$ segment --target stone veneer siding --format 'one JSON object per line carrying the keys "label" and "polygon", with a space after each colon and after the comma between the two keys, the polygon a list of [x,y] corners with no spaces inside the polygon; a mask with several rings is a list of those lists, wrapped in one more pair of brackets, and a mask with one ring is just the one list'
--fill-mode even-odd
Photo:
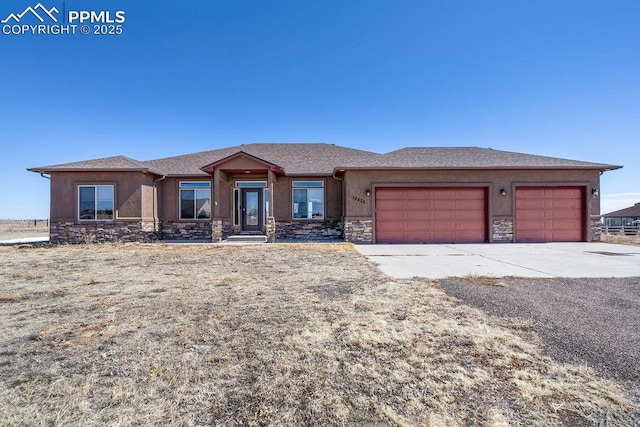
{"label": "stone veneer siding", "polygon": [[132,221],[114,220],[116,221],[94,222],[79,223],[73,222],[50,222],[50,243],[56,244],[106,243],[129,242],[143,242],[156,240],[151,238],[154,234],[154,221]]}
{"label": "stone veneer siding", "polygon": [[319,221],[313,220],[293,220],[287,221],[275,220],[275,239],[321,240],[340,239],[343,237],[341,220],[323,220]]}
{"label": "stone veneer siding", "polygon": [[215,243],[221,242],[223,238],[223,221],[219,219],[214,219],[211,224],[212,234],[212,242]]}
{"label": "stone veneer siding", "polygon": [[161,226],[161,240],[212,240],[212,221],[195,221],[191,222],[181,221],[162,221]]}
{"label": "stone veneer siding", "polygon": [[268,244],[269,243],[271,243],[275,242],[276,238],[276,222],[274,217],[267,217],[267,220],[265,228],[265,232]]}
{"label": "stone veneer siding", "polygon": [[345,241],[355,243],[373,243],[373,219],[345,219],[344,231]]}
{"label": "stone veneer siding", "polygon": [[510,242],[510,243],[514,241],[514,221],[512,217],[494,217],[493,221],[492,232],[492,236],[493,242]]}
{"label": "stone veneer siding", "polygon": [[590,241],[598,242],[601,241],[603,225],[600,216],[593,216],[590,220],[589,237]]}
{"label": "stone veneer siding", "polygon": [[221,242],[226,239],[229,235],[233,234],[233,228],[230,221],[225,219],[213,219],[211,223],[211,237],[213,243],[217,243]]}

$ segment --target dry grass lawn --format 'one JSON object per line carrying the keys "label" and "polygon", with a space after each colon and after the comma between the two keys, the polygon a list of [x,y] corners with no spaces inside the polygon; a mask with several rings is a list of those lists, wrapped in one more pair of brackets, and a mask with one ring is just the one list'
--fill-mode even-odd
{"label": "dry grass lawn", "polygon": [[609,243],[622,244],[629,245],[640,246],[640,236],[612,235],[614,234],[602,234],[602,242]]}
{"label": "dry grass lawn", "polygon": [[5,240],[28,237],[40,237],[49,235],[48,220],[0,220],[0,240]]}
{"label": "dry grass lawn", "polygon": [[621,385],[598,377],[587,367],[558,364],[541,355],[539,344],[523,330],[507,329],[477,310],[456,304],[432,283],[418,280],[394,280],[382,275],[348,244],[321,244],[236,246],[190,245],[121,245],[0,248],[0,425],[17,425],[347,425],[505,426],[514,425],[637,425],[640,415],[638,403]]}

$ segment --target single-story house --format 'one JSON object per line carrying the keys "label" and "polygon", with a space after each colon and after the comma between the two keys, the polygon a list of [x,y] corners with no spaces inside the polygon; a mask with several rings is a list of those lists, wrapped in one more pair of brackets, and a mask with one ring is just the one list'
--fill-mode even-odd
{"label": "single-story house", "polygon": [[604,226],[606,230],[615,230],[622,233],[637,234],[640,228],[640,203],[636,203],[635,205],[616,211],[605,214],[603,217]]}
{"label": "single-story house", "polygon": [[256,143],[146,161],[119,156],[28,169],[50,177],[51,194],[50,235],[52,243],[76,243],[90,241],[147,241],[150,234],[166,240],[203,239],[219,242],[232,235],[253,234],[265,235],[269,242],[284,239],[338,239],[361,243],[445,243],[586,241],[599,240],[601,230],[599,189],[601,173],[621,166],[571,160],[473,147],[412,147],[382,154],[322,143]]}

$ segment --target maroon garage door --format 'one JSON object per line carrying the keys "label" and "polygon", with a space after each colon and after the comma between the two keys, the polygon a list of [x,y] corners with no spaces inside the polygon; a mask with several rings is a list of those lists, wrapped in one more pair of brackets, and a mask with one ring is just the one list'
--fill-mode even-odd
{"label": "maroon garage door", "polygon": [[584,187],[517,187],[516,192],[516,242],[575,242],[584,240],[585,234],[584,196],[585,192]]}
{"label": "maroon garage door", "polygon": [[487,241],[487,206],[486,189],[481,187],[461,188],[443,188],[437,187],[421,188],[377,188],[375,194],[375,234],[377,243],[481,243]]}

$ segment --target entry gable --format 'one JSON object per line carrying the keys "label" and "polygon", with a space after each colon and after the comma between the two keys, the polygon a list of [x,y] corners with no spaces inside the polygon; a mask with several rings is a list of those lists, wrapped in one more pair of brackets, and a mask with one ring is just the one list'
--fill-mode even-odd
{"label": "entry gable", "polygon": [[278,175],[285,175],[284,169],[280,166],[260,158],[242,151],[236,153],[209,164],[201,168],[204,172],[213,174],[216,168],[229,173],[246,173],[247,171],[251,173],[258,173],[267,170],[271,171]]}

